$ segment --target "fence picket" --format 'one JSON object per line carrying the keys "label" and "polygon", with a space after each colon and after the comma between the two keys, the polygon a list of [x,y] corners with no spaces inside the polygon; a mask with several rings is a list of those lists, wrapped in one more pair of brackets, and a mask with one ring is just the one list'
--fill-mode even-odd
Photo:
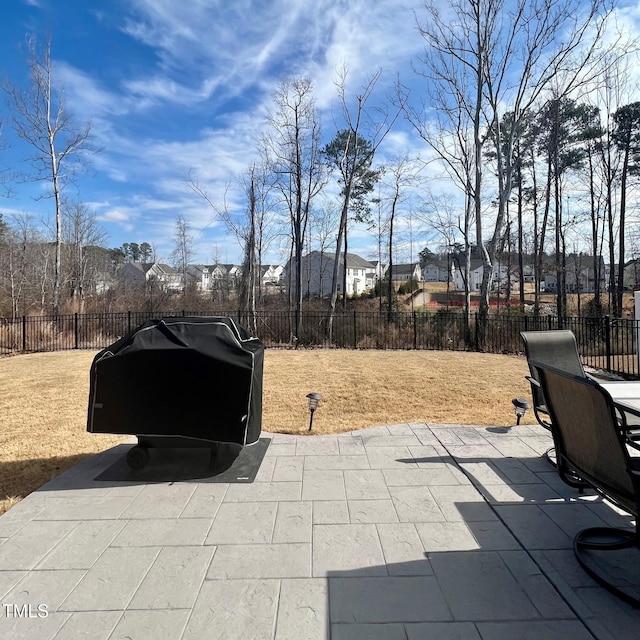
{"label": "fence picket", "polygon": [[[303,311],[301,335],[296,337],[298,346],[307,346],[378,349],[476,350],[478,342],[477,313],[472,318],[469,326],[463,313],[439,311],[435,313],[407,312],[368,312],[354,311],[335,314],[331,344],[327,339],[324,323],[325,313],[318,311]],[[47,351],[70,349],[101,349],[127,334],[148,319],[174,315],[205,315],[200,312],[173,311],[84,314],[53,316],[24,316],[14,319],[0,319],[0,353]],[[631,319],[591,318],[574,317],[565,319],[563,324],[574,331],[585,364],[629,377],[639,377],[637,347],[638,321]],[[486,351],[497,353],[523,353],[520,331],[560,328],[559,318],[516,315],[490,315]],[[292,315],[289,310],[279,311],[258,311],[256,315],[257,334],[268,348],[285,348],[294,346]],[[217,314],[241,318],[239,310]]]}

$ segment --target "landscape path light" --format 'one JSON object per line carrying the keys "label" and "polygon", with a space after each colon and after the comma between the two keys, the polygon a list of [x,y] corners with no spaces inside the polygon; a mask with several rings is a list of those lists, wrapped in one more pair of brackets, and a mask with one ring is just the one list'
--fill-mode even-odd
{"label": "landscape path light", "polygon": [[315,392],[311,392],[306,396],[308,400],[308,405],[310,412],[310,416],[309,431],[311,431],[312,427],[314,412],[318,408],[321,398],[321,394]]}
{"label": "landscape path light", "polygon": [[526,399],[522,398],[513,398],[512,402],[514,409],[515,414],[517,418],[517,425],[520,425],[520,420],[525,414],[527,410],[531,408],[530,403]]}

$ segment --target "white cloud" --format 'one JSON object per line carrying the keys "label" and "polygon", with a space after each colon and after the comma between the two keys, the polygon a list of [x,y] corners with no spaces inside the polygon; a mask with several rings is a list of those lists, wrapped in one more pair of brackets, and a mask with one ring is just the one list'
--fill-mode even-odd
{"label": "white cloud", "polygon": [[319,0],[311,4],[305,0],[275,0],[269,3],[253,1],[217,2],[194,0],[188,3],[177,3],[172,0],[134,0],[133,5],[135,15],[127,19],[123,29],[130,36],[156,50],[160,60],[160,76],[132,78],[127,85],[130,89],[151,99],[172,100],[183,105],[187,100],[206,99],[222,100],[239,95],[248,87],[272,88],[282,76],[309,76],[315,84],[319,106],[327,108],[335,96],[334,77],[337,66],[348,64],[354,86],[359,85],[367,75],[382,67],[392,78],[423,45],[416,32],[412,9],[416,2],[392,0],[336,2],[332,0]]}
{"label": "white cloud", "polygon": [[136,111],[141,111],[157,105],[162,101],[184,106],[190,106],[207,100],[215,91],[219,83],[212,79],[207,79],[194,89],[185,86],[163,76],[157,76],[152,78],[130,80],[123,83],[123,87],[134,100],[134,107]]}
{"label": "white cloud", "polygon": [[63,88],[69,102],[69,106],[77,117],[84,119],[104,119],[115,116],[122,116],[129,112],[131,108],[130,100],[101,86],[91,75],[65,62],[57,61],[54,67],[54,71]]}
{"label": "white cloud", "polygon": [[135,208],[127,207],[116,207],[112,208],[107,206],[103,211],[99,212],[96,216],[97,220],[106,223],[113,224],[129,232],[133,231],[135,227],[134,223],[139,216],[139,212]]}
{"label": "white cloud", "polygon": [[[121,64],[119,57],[105,58],[95,74],[80,61],[57,62],[55,69],[63,81],[70,108],[81,121],[92,120],[93,132],[104,151],[93,158],[94,172],[107,184],[93,199],[101,220],[115,232],[131,234],[129,240],[154,242],[168,256],[176,215],[185,214],[203,245],[222,244],[236,255],[235,240],[224,237],[227,232],[208,206],[188,189],[187,181],[191,170],[217,203],[226,196],[232,207],[244,207],[244,200],[236,181],[256,157],[255,144],[274,90],[283,76],[308,76],[314,84],[316,103],[322,115],[325,138],[342,125],[334,82],[338,66],[348,66],[347,96],[353,100],[371,73],[383,70],[371,105],[382,103],[398,75],[414,86],[418,100],[425,80],[415,77],[409,61],[424,50],[424,42],[417,32],[415,16],[424,17],[422,0],[231,0],[129,0],[124,18],[107,9],[98,20],[104,28],[118,20],[122,32],[130,37],[134,58]],[[420,155],[424,161],[434,158],[426,145],[402,118],[379,149],[377,160],[384,163],[400,155]],[[629,34],[639,33],[640,2],[621,0],[618,13]],[[442,175],[442,166],[432,162],[423,171],[434,191],[456,194],[460,191]],[[354,248],[376,246],[367,232],[360,228],[353,233]],[[41,0],[22,0],[37,7]],[[327,197],[336,195],[328,188]]]}
{"label": "white cloud", "polygon": [[[192,0],[183,3],[172,0],[131,0],[129,13],[120,24],[123,32],[155,53],[155,62],[147,67],[121,65],[116,75],[107,66],[96,75],[65,62],[56,63],[56,70],[63,82],[70,107],[80,121],[91,120],[93,133],[103,150],[93,158],[94,172],[111,182],[109,198],[95,197],[100,220],[113,229],[141,235],[167,249],[176,215],[183,212],[205,243],[220,238],[224,228],[206,205],[186,185],[190,172],[197,176],[216,203],[226,197],[234,208],[244,207],[244,200],[236,181],[256,157],[256,144],[274,88],[284,76],[309,76],[314,84],[316,103],[322,112],[326,137],[340,125],[334,81],[337,67],[346,64],[349,68],[347,96],[355,96],[371,73],[383,68],[375,100],[385,96],[398,71],[407,70],[410,56],[422,48],[411,8],[419,0],[347,0],[274,0],[270,3],[253,0]],[[390,136],[380,156],[398,152],[411,138],[400,133]]]}

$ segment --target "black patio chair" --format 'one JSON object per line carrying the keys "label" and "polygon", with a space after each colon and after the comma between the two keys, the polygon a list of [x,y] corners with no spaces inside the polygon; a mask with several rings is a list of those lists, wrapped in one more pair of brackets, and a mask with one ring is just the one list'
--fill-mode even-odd
{"label": "black patio chair", "polygon": [[[574,538],[574,552],[579,563],[597,582],[635,607],[640,607],[640,526],[638,520],[640,516],[640,458],[630,457],[624,435],[619,428],[614,402],[608,392],[591,379],[573,374],[534,360],[530,363],[536,368],[550,417],[556,450],[557,467],[561,477],[570,481],[576,476],[603,497],[635,518],[635,530],[606,527],[587,528],[579,532]],[[613,557],[611,551],[620,551],[624,557]]]}
{"label": "black patio chair", "polygon": [[[594,380],[592,376],[585,372],[578,350],[575,336],[571,330],[550,330],[544,331],[521,332],[531,376],[524,376],[531,384],[534,414],[540,425],[551,431],[551,420],[542,389],[539,384],[535,384],[539,377],[535,369],[531,364],[532,359],[579,377]],[[640,418],[630,415],[616,409],[618,427],[625,433],[627,444],[636,448],[640,449]],[[553,446],[545,454],[549,462],[555,466]]]}
{"label": "black patio chair", "polygon": [[539,377],[535,369],[531,365],[531,360],[535,360],[581,377],[587,377],[579,355],[575,336],[571,330],[550,330],[548,331],[533,331],[520,333],[524,343],[526,355],[531,375],[525,378],[531,383],[534,413],[540,425],[550,430],[551,426],[549,414],[541,387],[532,383],[532,379],[539,382]]}
{"label": "black patio chair", "polygon": [[[537,371],[531,364],[531,360],[536,360],[583,378],[587,377],[580,359],[575,336],[571,330],[550,330],[544,331],[521,332],[520,334],[523,339],[530,375],[524,377],[530,382],[531,388],[534,414],[539,424],[548,430],[552,429],[551,418],[549,414]],[[545,454],[547,460],[555,467],[555,447],[550,447]],[[582,486],[576,478],[573,486],[580,487]]]}

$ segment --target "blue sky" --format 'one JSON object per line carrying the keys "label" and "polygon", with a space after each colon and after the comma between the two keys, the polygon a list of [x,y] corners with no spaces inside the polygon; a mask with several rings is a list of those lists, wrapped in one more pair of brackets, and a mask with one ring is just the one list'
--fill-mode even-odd
{"label": "blue sky", "polygon": [[[239,246],[209,209],[187,187],[189,172],[197,174],[212,196],[222,198],[226,184],[238,177],[256,157],[256,140],[278,81],[287,76],[309,76],[313,82],[327,142],[341,125],[334,81],[337,67],[345,63],[349,67],[348,88],[355,95],[365,79],[380,67],[379,98],[391,90],[397,75],[420,94],[420,80],[412,70],[412,62],[423,49],[413,13],[421,10],[421,0],[48,0],[5,0],[0,28],[0,71],[18,86],[27,80],[24,50],[26,34],[51,35],[55,73],[77,122],[91,120],[93,134],[102,151],[93,157],[91,172],[81,177],[67,195],[92,207],[108,235],[107,246],[146,241],[155,244],[159,257],[169,259],[176,216],[183,213],[192,226],[196,240],[196,261],[210,263],[215,253],[221,261],[239,261]],[[0,210],[6,216],[27,211],[44,220],[53,213],[53,201],[34,199],[43,187],[34,183],[17,184],[14,197],[0,199]],[[401,118],[381,149],[381,157],[425,151],[424,145]],[[9,145],[0,155],[3,166],[17,167],[30,152],[13,135],[7,122],[2,136]],[[375,252],[376,238],[359,228],[350,239],[350,248],[369,258]],[[628,19],[638,19],[638,2],[628,2]],[[413,233],[417,252],[424,242],[417,230]],[[274,247],[267,259],[274,262],[282,259]],[[3,106],[0,116],[5,122],[10,115]]]}

